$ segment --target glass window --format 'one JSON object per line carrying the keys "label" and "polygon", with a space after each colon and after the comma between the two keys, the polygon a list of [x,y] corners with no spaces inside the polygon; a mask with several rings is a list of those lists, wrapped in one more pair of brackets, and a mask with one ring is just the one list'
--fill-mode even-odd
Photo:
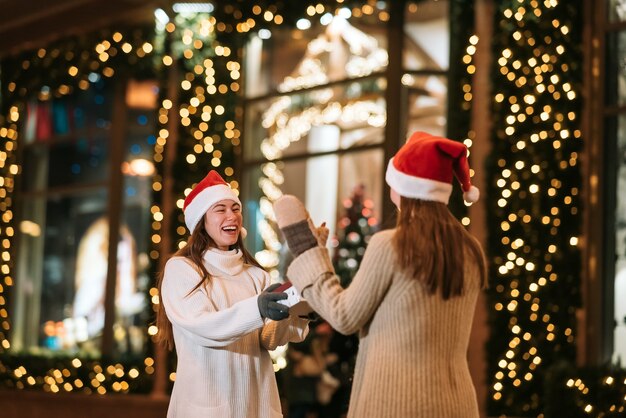
{"label": "glass window", "polygon": [[446,121],[448,88],[447,90],[447,78],[443,76],[431,75],[412,75],[406,74],[403,78],[403,83],[406,87],[408,100],[407,107],[407,132],[423,131],[428,132],[434,135],[446,136],[446,130],[447,126]]}
{"label": "glass window", "polygon": [[307,21],[308,29],[295,31],[285,30],[261,31],[259,36],[253,38],[246,48],[245,61],[245,97],[258,97],[277,92],[283,92],[322,85],[345,79],[360,77],[385,70],[388,62],[385,27],[373,14],[354,19],[345,19],[342,13],[334,16],[326,15],[313,22]]}
{"label": "glass window", "polygon": [[613,360],[622,364],[626,361],[626,305],[624,302],[626,299],[626,115],[622,115],[618,118],[617,135],[617,173],[616,196],[615,229],[615,255],[616,263],[615,267],[614,300],[614,315],[615,323]]}
{"label": "glass window", "polygon": [[[386,109],[383,96],[385,85],[384,78],[373,77],[365,80],[346,82],[336,86],[314,89],[305,93],[278,96],[268,99],[252,102],[248,108],[246,134],[254,140],[244,141],[244,151],[246,159],[252,160],[263,159],[274,159],[317,152],[327,152],[383,142],[382,128],[386,119]],[[325,126],[335,126],[338,130],[333,130],[331,135],[329,128],[319,128]]]}
{"label": "glass window", "polygon": [[608,13],[610,21],[619,21],[626,20],[626,0],[608,0]]}
{"label": "glass window", "polygon": [[[100,355],[104,327],[112,326],[115,354],[144,354],[147,346],[147,327],[150,311],[147,297],[149,260],[148,253],[151,213],[154,133],[156,124],[154,112],[157,94],[154,82],[129,83],[125,100],[113,97],[114,86],[101,79],[93,82],[90,88],[58,101],[30,102],[28,107],[55,109],[50,117],[44,112],[29,112],[26,123],[27,130],[35,126],[33,135],[24,132],[23,174],[21,190],[21,209],[16,284],[16,297],[12,343],[14,351],[69,353]],[[105,324],[105,296],[110,268],[115,268],[115,312],[113,324]],[[112,218],[110,196],[122,195],[119,216],[119,235],[116,244],[110,246],[110,222]],[[114,106],[124,106],[126,116],[126,132],[123,138],[113,138],[111,131]],[[110,179],[111,160],[122,160],[122,181],[117,185]],[[112,141],[124,141],[123,155],[111,156]],[[114,261],[108,261],[110,247],[118,254]],[[44,136],[36,132],[42,124],[47,127]]]}
{"label": "glass window", "polygon": [[[54,350],[71,350],[91,340],[93,336],[100,333],[104,320],[103,311],[90,310],[77,294],[77,290],[87,283],[98,282],[98,286],[93,286],[84,294],[100,302],[107,272],[107,262],[100,255],[108,246],[107,235],[101,230],[97,240],[84,239],[92,222],[105,216],[107,198],[106,189],[99,189],[92,192],[80,193],[74,195],[28,198],[23,199],[20,227],[20,242],[18,254],[17,297],[13,318],[15,324],[11,347],[16,350],[30,350],[42,347]],[[98,347],[89,347],[88,351],[93,352]]]}
{"label": "glass window", "polygon": [[608,39],[610,53],[607,54],[607,86],[606,90],[607,98],[607,105],[623,106],[626,102],[626,31],[609,34]]}
{"label": "glass window", "polygon": [[92,84],[91,89],[69,97],[46,101],[30,100],[27,105],[27,117],[21,137],[25,146],[23,190],[42,190],[55,187],[106,181],[109,167],[108,142],[110,138],[111,109],[113,104],[112,90],[108,89],[105,81],[101,78]]}
{"label": "glass window", "polygon": [[[346,210],[345,204],[352,197],[363,194],[368,203],[367,211],[374,224],[380,222],[383,199],[386,143],[399,144],[399,138],[385,138],[388,107],[385,98],[388,61],[387,42],[387,11],[364,6],[361,10],[355,7],[352,14],[340,10],[334,15],[312,18],[308,29],[289,31],[284,30],[262,31],[250,41],[245,50],[245,94],[242,190],[245,203],[245,223],[248,233],[247,244],[264,266],[281,271],[289,260],[273,218],[272,202],[283,194],[293,194],[304,202],[314,221],[327,223],[332,237],[342,230],[341,222]],[[447,90],[447,72],[449,65],[449,1],[407,4],[402,72],[395,76],[402,79],[404,101],[400,109],[407,117],[401,131],[421,129],[444,136],[446,131]]]}
{"label": "glass window", "polygon": [[278,30],[262,32],[247,45],[245,56],[246,97],[243,151],[244,167],[242,190],[246,207],[245,220],[248,231],[248,245],[265,267],[282,269],[287,261],[287,249],[282,246],[280,234],[275,225],[271,205],[281,194],[295,194],[305,203],[313,219],[319,222],[325,221],[333,234],[342,215],[342,204],[359,186],[368,197],[372,212],[380,213],[383,187],[384,132],[387,110],[385,100],[386,81],[384,75],[388,62],[386,25],[379,19],[387,14],[381,1],[376,10],[368,5],[357,18],[348,9],[308,20],[309,28],[295,31]]}
{"label": "glass window", "polygon": [[125,157],[122,167],[123,178],[122,191],[123,202],[120,233],[118,245],[116,303],[116,320],[114,324],[114,338],[117,352],[123,354],[140,354],[144,352],[148,342],[147,326],[153,319],[147,294],[152,279],[149,275],[149,237],[151,233],[152,178],[155,171],[153,162],[154,145],[156,141],[154,111],[156,104],[157,91],[154,83],[150,82],[130,83],[127,96],[128,116],[128,128],[125,140]]}
{"label": "glass window", "polygon": [[405,33],[404,41],[403,64],[405,70],[412,71],[426,70],[435,71],[447,70],[449,66],[450,42],[449,9],[449,1],[429,1],[417,3],[411,3],[407,5],[404,29]]}

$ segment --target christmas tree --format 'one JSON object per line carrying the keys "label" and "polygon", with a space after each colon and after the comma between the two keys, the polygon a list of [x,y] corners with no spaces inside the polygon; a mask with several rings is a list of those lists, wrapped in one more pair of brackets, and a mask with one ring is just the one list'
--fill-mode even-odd
{"label": "christmas tree", "polygon": [[365,185],[359,184],[354,189],[351,196],[343,201],[343,206],[345,210],[344,216],[339,220],[338,225],[337,237],[335,243],[336,248],[333,259],[333,262],[337,276],[339,276],[342,286],[347,287],[358,270],[361,261],[370,238],[377,230],[378,222],[373,213],[373,202],[370,198],[365,198]]}
{"label": "christmas tree", "polygon": [[[371,237],[377,230],[378,222],[373,212],[373,201],[365,196],[365,185],[359,184],[354,188],[351,196],[343,201],[345,213],[340,219],[337,226],[337,235],[333,243],[335,250],[333,258],[334,267],[341,284],[344,288],[348,286],[358,270],[368,242]],[[323,412],[325,417],[339,416],[347,411],[352,380],[358,347],[358,338],[357,334],[345,335],[335,332],[331,338],[329,350],[337,355],[337,360],[333,365],[329,365],[328,369],[335,378],[339,379],[341,385]]]}

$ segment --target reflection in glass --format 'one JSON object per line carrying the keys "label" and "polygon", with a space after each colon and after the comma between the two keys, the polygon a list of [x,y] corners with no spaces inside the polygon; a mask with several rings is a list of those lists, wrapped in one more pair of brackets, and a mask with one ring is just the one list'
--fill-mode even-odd
{"label": "reflection in glass", "polygon": [[411,2],[407,6],[404,29],[405,35],[404,41],[403,64],[405,71],[425,70],[438,71],[447,70],[449,66],[450,36],[449,17],[449,1],[429,1],[416,3]]}
{"label": "reflection in glass", "polygon": [[617,177],[616,200],[615,236],[616,260],[615,272],[616,272],[614,292],[614,317],[615,321],[614,340],[614,347],[613,360],[622,364],[626,361],[626,305],[624,302],[626,299],[626,116],[619,117],[617,137]]}
{"label": "reflection in glass", "polygon": [[386,27],[374,16],[353,17],[348,20],[340,15],[325,17],[305,31],[293,31],[281,29],[272,30],[269,40],[254,36],[246,48],[245,74],[246,80],[246,97],[257,97],[277,91],[286,92],[309,87],[324,85],[330,82],[364,76],[385,70],[388,62],[386,43]]}
{"label": "reflection in glass", "polygon": [[[12,348],[17,351],[26,350],[31,351],[41,347],[53,350],[77,350],[78,344],[86,341],[86,324],[81,320],[74,322],[73,305],[76,291],[75,284],[75,269],[79,244],[85,232],[93,221],[103,216],[106,205],[107,193],[103,188],[97,191],[69,196],[58,196],[47,198],[24,198],[20,228],[17,268],[16,295]],[[93,259],[93,275],[98,275],[103,267],[98,267],[98,260]],[[99,351],[98,347],[85,347],[89,352]],[[103,271],[106,276],[106,263]]]}
{"label": "reflection in glass", "polygon": [[621,106],[626,104],[626,31],[610,33],[607,39],[608,47],[614,53],[607,55],[607,103],[611,105],[616,105]]}
{"label": "reflection in glass", "polygon": [[[104,305],[107,274],[109,235],[109,224],[106,217],[102,217],[95,220],[84,233],[79,242],[76,261],[75,280],[75,292],[72,315],[74,323],[75,340],[78,344],[90,340],[96,340],[102,333],[104,325],[105,309]],[[117,311],[118,320],[128,325],[132,317],[140,313],[145,305],[145,297],[143,292],[138,291],[137,278],[137,263],[136,242],[127,225],[121,225],[119,233],[119,240],[117,246],[117,266],[115,304]]]}
{"label": "reflection in glass", "polygon": [[108,179],[109,159],[108,146],[110,139],[112,96],[113,89],[99,76],[93,75],[94,79],[88,90],[66,97],[44,101],[34,99],[27,102],[27,113],[21,138],[24,144],[23,181],[23,190],[44,190],[52,187],[99,182]]}
{"label": "reflection in glass", "polygon": [[440,76],[415,76],[406,74],[403,78],[403,84],[408,88],[408,102],[407,111],[408,115],[407,126],[407,132],[423,131],[428,132],[434,135],[446,136],[446,132],[447,122],[446,118],[447,104],[447,88],[446,77]]}
{"label": "reflection in glass", "polygon": [[352,82],[333,87],[324,88],[296,95],[282,96],[269,100],[255,103],[249,106],[246,128],[246,134],[252,139],[244,143],[244,151],[246,159],[275,159],[304,154],[317,147],[315,143],[320,137],[311,135],[313,127],[333,125],[339,127],[341,131],[340,137],[333,147],[325,146],[325,151],[330,151],[383,142],[382,128],[386,121],[386,111],[384,97],[385,84],[383,78],[373,78],[357,82]]}
{"label": "reflection in glass", "polygon": [[621,21],[626,20],[626,0],[609,0],[608,5],[608,13],[610,21]]}

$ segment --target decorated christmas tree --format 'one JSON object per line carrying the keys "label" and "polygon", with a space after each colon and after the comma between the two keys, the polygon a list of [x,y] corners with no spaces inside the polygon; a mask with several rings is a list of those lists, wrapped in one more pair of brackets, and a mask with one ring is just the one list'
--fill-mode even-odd
{"label": "decorated christmas tree", "polygon": [[343,206],[345,210],[345,214],[339,220],[337,228],[336,249],[334,254],[333,261],[336,273],[340,278],[341,283],[343,287],[347,287],[357,271],[370,238],[377,230],[378,222],[373,213],[373,201],[365,197],[365,185],[359,184],[354,189],[351,196],[343,201]]}
{"label": "decorated christmas tree", "polygon": [[[341,285],[345,288],[350,284],[359,267],[370,238],[377,230],[378,222],[373,212],[373,201],[365,196],[365,185],[359,184],[354,188],[351,196],[343,201],[345,213],[340,219],[337,226],[337,235],[333,243],[335,250],[333,258],[333,262],[337,276],[340,278]],[[356,334],[346,336],[335,331],[330,342],[330,351],[337,355],[337,362],[329,367],[330,372],[340,381],[341,385],[324,412],[325,416],[334,416],[333,413],[346,413],[348,405],[352,379],[358,346],[358,338]]]}

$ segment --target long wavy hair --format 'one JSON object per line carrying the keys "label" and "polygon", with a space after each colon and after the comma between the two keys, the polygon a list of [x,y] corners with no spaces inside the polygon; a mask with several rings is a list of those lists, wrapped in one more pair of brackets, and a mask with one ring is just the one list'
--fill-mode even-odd
{"label": "long wavy hair", "polygon": [[482,248],[478,242],[452,214],[444,203],[401,197],[400,206],[393,243],[401,268],[409,273],[415,279],[423,281],[430,295],[440,291],[444,300],[464,294],[465,282],[466,248],[479,269],[481,289],[487,286],[486,260]]}
{"label": "long wavy hair", "polygon": [[[188,294],[190,294],[200,287],[206,284],[211,280],[211,276],[203,262],[203,255],[207,249],[219,247],[206,231],[203,216],[189,238],[187,245],[175,252],[171,257],[184,257],[190,260],[192,264],[197,270],[201,278],[197,284]],[[156,323],[158,330],[156,337],[156,341],[164,345],[171,351],[174,347],[174,342],[171,322],[169,321],[161,297],[156,314]],[[258,262],[245,248],[240,234],[235,244],[229,248],[232,250],[236,249],[242,252],[242,256],[244,264],[252,265],[262,269],[264,269]],[[158,276],[158,284],[157,286],[160,297],[165,272],[161,271]]]}

